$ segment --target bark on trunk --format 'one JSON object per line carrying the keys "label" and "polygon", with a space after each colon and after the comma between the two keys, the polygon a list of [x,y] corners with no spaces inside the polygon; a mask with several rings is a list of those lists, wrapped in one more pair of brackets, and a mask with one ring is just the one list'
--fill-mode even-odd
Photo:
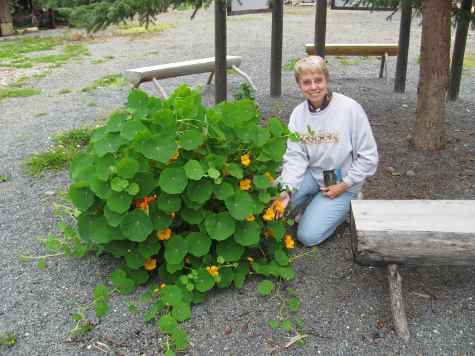
{"label": "bark on trunk", "polygon": [[7,36],[13,34],[13,25],[11,13],[10,14],[9,0],[0,0],[0,36]]}
{"label": "bark on trunk", "polygon": [[281,96],[282,68],[282,55],[283,33],[283,0],[276,0],[273,2],[272,17],[272,31],[271,54],[271,78],[270,95],[273,97],[277,97]]}
{"label": "bark on trunk", "polygon": [[226,101],[227,97],[226,56],[227,52],[226,30],[226,5],[224,0],[215,0],[215,102],[216,104],[222,101]]}
{"label": "bark on trunk", "polygon": [[422,27],[420,71],[418,90],[415,136],[415,145],[417,149],[425,151],[432,151],[444,149],[447,141],[445,121],[445,99],[448,86],[449,72],[450,38],[450,18],[451,2],[446,0],[423,0],[422,5]]}
{"label": "bark on trunk", "polygon": [[394,91],[401,93],[405,92],[406,77],[407,71],[407,65],[409,48],[410,36],[411,21],[412,15],[412,7],[410,1],[402,0],[400,4],[401,12],[400,26],[399,41],[399,52],[397,60],[395,79],[395,84]]}
{"label": "bark on trunk", "polygon": [[316,51],[316,55],[323,57],[325,56],[326,29],[327,5],[327,0],[317,0],[316,10],[315,25],[315,35],[314,44]]}

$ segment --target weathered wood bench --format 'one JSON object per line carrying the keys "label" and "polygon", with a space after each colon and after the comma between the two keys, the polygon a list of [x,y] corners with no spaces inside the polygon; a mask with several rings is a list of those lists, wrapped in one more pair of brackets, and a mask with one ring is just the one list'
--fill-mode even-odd
{"label": "weathered wood bench", "polygon": [[385,265],[388,269],[388,273],[391,307],[397,334],[405,340],[409,340],[409,334],[402,293],[402,279],[398,271],[398,265],[475,265],[475,200],[353,200],[351,205],[352,247],[354,259],[360,265]]}
{"label": "weathered wood bench", "polygon": [[[393,44],[326,44],[325,49],[325,55],[340,56],[379,56],[381,59],[379,78],[382,78],[384,73],[387,79],[387,66],[386,64],[388,56],[397,56],[399,52],[399,45],[395,43]],[[311,55],[315,55],[316,53],[314,44],[306,44],[305,46],[307,54]]]}
{"label": "weathered wood bench", "polygon": [[[167,96],[165,91],[158,82],[159,79],[169,78],[194,74],[206,73],[210,73],[207,83],[208,86],[212,81],[215,69],[215,58],[213,57],[200,59],[191,60],[138,68],[126,70],[125,75],[129,82],[135,87],[136,87],[145,82],[152,81],[162,96],[166,98]],[[232,69],[246,79],[254,90],[257,90],[251,79],[248,75],[238,68],[241,63],[241,57],[237,56],[227,56],[226,69]]]}

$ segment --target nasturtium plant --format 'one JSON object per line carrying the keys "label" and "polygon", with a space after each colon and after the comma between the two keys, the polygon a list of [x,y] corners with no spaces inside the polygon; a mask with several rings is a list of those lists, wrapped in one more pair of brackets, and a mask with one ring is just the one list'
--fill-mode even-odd
{"label": "nasturtium plant", "polygon": [[[152,305],[144,315],[147,322],[155,319],[160,330],[168,336],[177,351],[186,348],[187,335],[177,324],[191,317],[191,304],[201,302],[207,292],[216,287],[223,288],[233,286],[241,288],[250,272],[285,279],[293,279],[294,273],[289,263],[288,250],[294,246],[285,233],[285,220],[276,220],[272,201],[280,193],[273,180],[280,166],[289,132],[278,118],[271,118],[267,128],[260,125],[260,114],[254,101],[247,99],[205,108],[198,93],[183,85],[167,100],[161,100],[138,90],[132,90],[129,95],[127,108],[122,112],[113,114],[104,126],[95,130],[86,152],[77,156],[71,164],[69,197],[79,211],[78,228],[81,239],[94,244],[98,253],[107,253],[122,259],[122,265],[112,273],[112,284],[120,293],[129,294],[139,285],[149,282],[158,285],[146,293]],[[274,285],[266,279],[259,287],[260,294],[268,294]],[[103,297],[97,308],[102,316],[107,310]],[[106,292],[100,289],[98,293],[104,296]]]}

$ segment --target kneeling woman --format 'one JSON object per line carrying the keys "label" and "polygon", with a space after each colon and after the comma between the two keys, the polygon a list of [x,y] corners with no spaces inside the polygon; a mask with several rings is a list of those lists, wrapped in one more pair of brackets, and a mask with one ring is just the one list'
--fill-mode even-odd
{"label": "kneeling woman", "polygon": [[[378,161],[377,147],[366,115],[362,107],[355,100],[338,93],[332,93],[329,87],[329,74],[324,60],[317,56],[309,56],[298,61],[294,68],[296,81],[306,99],[292,111],[289,122],[289,131],[298,134],[298,141],[289,140],[286,151],[281,175],[278,180],[283,189],[280,200],[285,210],[289,203],[292,208],[301,208],[308,202],[298,225],[297,239],[306,246],[317,245],[326,240],[345,219],[350,209],[350,202],[361,190],[365,179],[375,173]],[[327,185],[324,184],[324,173],[334,179],[327,179]],[[281,217],[283,212],[276,217]]]}

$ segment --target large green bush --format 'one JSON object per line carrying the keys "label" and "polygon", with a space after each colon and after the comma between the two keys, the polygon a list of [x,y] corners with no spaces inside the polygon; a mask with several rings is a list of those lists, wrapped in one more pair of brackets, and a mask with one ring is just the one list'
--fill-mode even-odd
{"label": "large green bush", "polygon": [[145,316],[147,320],[160,317],[158,325],[161,331],[170,335],[178,349],[186,347],[186,336],[176,323],[190,318],[190,305],[203,300],[206,292],[214,288],[241,287],[250,272],[291,280],[294,274],[289,262],[287,249],[293,247],[293,241],[285,233],[284,221],[275,220],[271,202],[278,192],[272,183],[282,159],[288,134],[287,129],[277,118],[270,118],[267,127],[260,127],[260,115],[252,99],[223,103],[211,108],[203,106],[199,94],[184,86],[178,88],[169,99],[163,101],[138,90],[130,91],[127,110],[112,115],[105,126],[94,130],[88,150],[78,155],[72,163],[70,172],[72,181],[69,192],[71,200],[80,211],[78,226],[81,238],[95,245],[97,250],[123,259],[123,265],[112,274],[112,282],[121,293],[130,293],[139,285],[160,280],[161,288],[153,289],[156,299]]}

